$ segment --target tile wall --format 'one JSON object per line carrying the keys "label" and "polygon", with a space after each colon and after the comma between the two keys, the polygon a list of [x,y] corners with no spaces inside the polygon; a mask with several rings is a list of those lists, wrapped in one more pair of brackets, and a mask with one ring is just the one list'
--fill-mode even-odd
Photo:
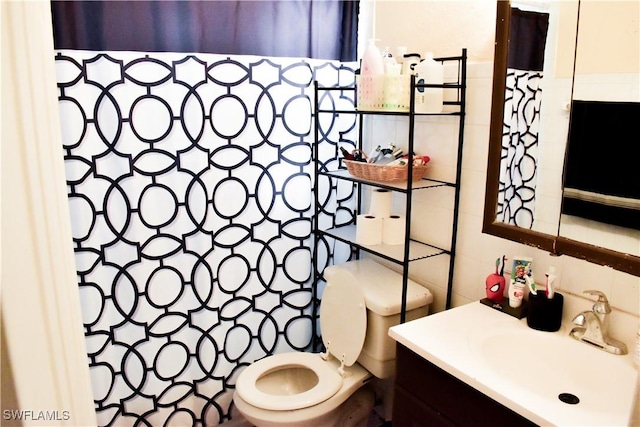
{"label": "tile wall", "polygon": [[[640,305],[640,278],[608,268],[565,256],[554,257],[538,249],[481,233],[482,226],[488,147],[492,81],[492,63],[471,63],[468,67],[467,90],[467,111],[465,126],[457,252],[454,274],[453,307],[479,300],[485,296],[484,284],[486,276],[494,270],[495,259],[505,254],[509,259],[516,255],[534,257],[534,277],[537,282],[543,282],[545,273],[550,266],[556,266],[558,290],[565,295],[565,318],[569,320],[580,311],[591,308],[592,301],[582,296],[585,289],[597,289],[605,292],[614,308],[611,319],[611,330],[631,348],[639,325]],[[416,122],[416,152],[428,154],[433,158],[429,173],[431,177],[453,179],[455,170],[456,117],[421,117]],[[452,189],[445,189],[414,192],[412,215],[412,229],[415,237],[446,245],[452,220]],[[439,257],[411,264],[410,274],[412,278],[428,287],[435,297],[431,312],[443,311],[445,307],[448,257]],[[400,145],[407,143],[407,122],[405,117],[379,117],[367,127],[373,144],[382,144],[392,141]],[[404,202],[394,195],[394,207],[400,213]],[[563,100],[557,100],[559,109]]]}

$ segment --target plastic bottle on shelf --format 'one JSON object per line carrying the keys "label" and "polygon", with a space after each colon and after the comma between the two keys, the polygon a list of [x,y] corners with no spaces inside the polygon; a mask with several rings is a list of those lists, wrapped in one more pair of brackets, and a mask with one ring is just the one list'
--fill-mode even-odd
{"label": "plastic bottle on shelf", "polygon": [[[444,72],[443,65],[433,59],[433,53],[427,52],[424,59],[414,67],[416,84],[431,84],[442,85],[444,82]],[[422,87],[416,88],[415,105],[415,113],[440,113],[443,109],[443,99],[444,97],[443,88],[427,88]]]}
{"label": "plastic bottle on shelf", "polygon": [[382,54],[378,48],[375,43],[375,39],[370,39],[366,48],[362,59],[361,68],[361,75],[380,75],[384,74],[384,65],[383,61]]}
{"label": "plastic bottle on shelf", "polygon": [[389,47],[385,47],[383,51],[382,52],[382,58],[384,70],[385,75],[386,74],[391,74],[394,66],[397,64],[396,59],[391,55]]}
{"label": "plastic bottle on shelf", "polygon": [[401,62],[404,56],[407,52],[407,47],[405,46],[399,46],[395,48],[395,53],[394,55],[396,59],[396,61]]}
{"label": "plastic bottle on shelf", "polygon": [[415,67],[420,63],[421,59],[420,54],[416,53],[408,53],[403,56],[402,74],[410,75],[415,73]]}
{"label": "plastic bottle on shelf", "polygon": [[370,39],[367,47],[365,50],[361,63],[361,70],[358,83],[358,93],[357,102],[358,108],[369,109],[379,109],[383,107],[384,65],[382,55],[375,43],[375,39]]}

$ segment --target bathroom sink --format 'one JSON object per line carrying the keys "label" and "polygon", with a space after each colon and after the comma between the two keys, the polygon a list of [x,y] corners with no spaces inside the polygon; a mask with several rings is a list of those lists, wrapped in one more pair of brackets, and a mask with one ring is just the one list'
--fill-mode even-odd
{"label": "bathroom sink", "polygon": [[526,395],[551,409],[559,415],[566,409],[564,405],[575,405],[567,413],[568,417],[556,424],[569,425],[573,423],[574,408],[589,412],[592,425],[609,425],[611,421],[610,414],[627,411],[628,407],[623,396],[633,396],[636,372],[628,362],[628,358],[612,355],[570,338],[566,327],[555,333],[534,330],[519,322],[500,322],[492,327],[485,328],[470,335],[469,339],[471,351],[478,356],[485,368],[475,377],[480,382],[491,376],[499,376],[502,380],[504,387],[512,392]]}
{"label": "bathroom sink", "polygon": [[525,319],[519,320],[479,303],[472,303],[390,328],[390,336],[419,355],[490,397],[539,425],[583,426],[628,425],[632,409],[638,372],[630,355],[621,356],[610,354],[568,336],[570,325],[563,325],[559,331],[550,333],[528,328]]}

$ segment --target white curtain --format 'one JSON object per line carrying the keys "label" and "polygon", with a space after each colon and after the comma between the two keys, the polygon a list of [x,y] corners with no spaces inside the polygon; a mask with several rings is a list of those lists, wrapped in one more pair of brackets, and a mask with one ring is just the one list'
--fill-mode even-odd
{"label": "white curtain", "polygon": [[[314,78],[329,86],[353,84],[353,69],[339,63],[316,60],[204,54],[64,51],[57,52],[56,62],[72,232],[94,399],[100,425],[215,425],[233,418],[231,401],[238,372],[257,359],[276,352],[310,350],[316,313],[312,311],[311,235],[313,168],[311,157],[314,136],[312,114]],[[334,119],[327,127],[322,159],[334,158],[337,151],[335,140],[348,138],[354,121]],[[352,99],[336,97],[335,102],[353,107]],[[336,205],[335,197],[326,204]]]}
{"label": "white curtain", "polygon": [[541,82],[543,72],[508,69],[507,74],[503,127],[497,221],[526,228],[532,228],[534,220],[535,206],[540,118],[540,110],[542,98]]}

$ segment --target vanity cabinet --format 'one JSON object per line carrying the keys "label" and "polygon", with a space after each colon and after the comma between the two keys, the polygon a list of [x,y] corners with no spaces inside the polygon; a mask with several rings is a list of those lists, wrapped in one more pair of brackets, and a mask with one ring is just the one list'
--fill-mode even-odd
{"label": "vanity cabinet", "polygon": [[396,355],[396,378],[394,388],[393,415],[393,424],[404,427],[441,426],[445,427],[452,426],[494,427],[501,426],[515,427],[520,426],[536,426],[532,422],[506,407],[416,354],[401,344],[397,344]]}
{"label": "vanity cabinet", "polygon": [[[360,110],[356,108],[339,109],[335,107],[337,99],[346,97],[355,100],[357,96],[357,88],[353,85],[346,87],[323,87],[316,80],[314,84],[315,106],[314,183],[314,196],[315,208],[312,226],[314,238],[314,251],[312,256],[314,292],[317,292],[324,265],[320,265],[317,254],[319,242],[325,239],[333,239],[350,245],[352,256],[358,257],[361,251],[375,255],[402,267],[403,281],[400,321],[405,322],[408,273],[408,266],[410,262],[443,255],[449,255],[449,264],[446,307],[451,307],[451,292],[456,241],[460,191],[459,185],[461,171],[465,110],[466,78],[466,68],[467,56],[466,49],[462,49],[461,55],[435,59],[443,64],[458,66],[455,81],[446,81],[441,85],[423,84],[415,82],[415,77],[411,75],[409,111],[381,110]],[[375,116],[402,116],[408,119],[408,135],[405,148],[408,153],[414,152],[414,130],[417,116],[457,116],[457,152],[455,179],[449,182],[423,178],[414,182],[410,174],[407,182],[383,182],[361,179],[350,174],[339,161],[331,161],[333,170],[329,170],[326,162],[320,161],[320,142],[327,144],[327,130],[322,128],[320,124],[326,117],[329,122],[344,114],[355,115],[355,124],[358,138],[356,148],[363,149],[363,122]],[[367,213],[362,210],[362,194],[363,186],[394,191],[405,195],[405,213],[407,220],[405,228],[406,242],[402,245],[360,245],[356,243],[356,219],[358,214]],[[452,187],[454,192],[453,203],[453,216],[450,246],[446,249],[411,237],[411,225],[412,199],[414,191],[425,191],[440,187]],[[321,179],[330,181],[330,192],[338,193],[336,181],[349,181],[356,189],[356,207],[351,214],[349,223],[340,224],[334,219],[332,227],[322,227],[319,223],[319,216],[325,214],[323,203],[330,198],[325,193],[319,194],[318,184]],[[415,93],[430,87],[442,87],[445,92],[445,111],[440,113],[420,114],[415,112]],[[333,141],[336,160],[340,159],[339,151],[340,141]],[[315,322],[313,336],[316,337]],[[325,144],[322,152],[326,153]],[[318,309],[314,305],[314,313]]]}

